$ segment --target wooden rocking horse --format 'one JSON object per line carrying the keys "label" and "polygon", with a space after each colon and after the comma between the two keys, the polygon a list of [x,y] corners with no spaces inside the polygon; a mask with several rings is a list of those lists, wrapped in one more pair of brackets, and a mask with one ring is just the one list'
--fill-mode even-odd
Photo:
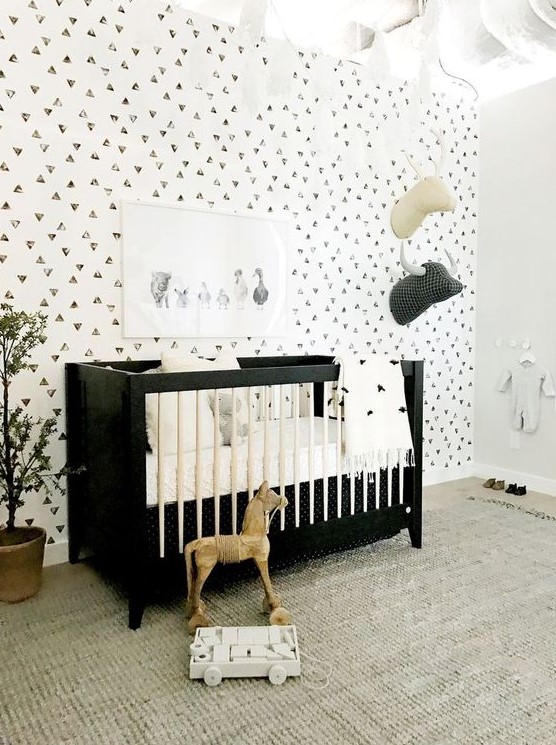
{"label": "wooden rocking horse", "polygon": [[274,592],[268,572],[268,560],[270,544],[267,536],[271,519],[277,509],[283,510],[287,505],[287,499],[270,489],[266,480],[260,487],[257,493],[249,502],[245,511],[241,532],[237,535],[218,535],[198,538],[186,544],[184,551],[186,563],[188,592],[187,603],[188,628],[190,633],[194,633],[197,627],[211,626],[212,623],[205,613],[205,605],[200,597],[203,586],[211,571],[218,562],[225,564],[237,563],[250,558],[254,561],[260,573],[265,593],[263,608],[266,612],[270,611],[270,624],[285,625],[292,623],[287,610],[282,607],[280,596]]}

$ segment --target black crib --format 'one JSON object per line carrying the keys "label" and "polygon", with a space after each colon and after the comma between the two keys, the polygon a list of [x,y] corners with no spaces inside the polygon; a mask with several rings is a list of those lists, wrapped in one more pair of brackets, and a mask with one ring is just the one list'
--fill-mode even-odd
{"label": "black crib", "polygon": [[[175,502],[164,505],[165,559],[159,559],[159,507],[147,505],[145,455],[148,447],[145,423],[145,395],[150,393],[255,387],[314,383],[314,414],[322,416],[327,404],[324,400],[324,384],[338,379],[339,367],[327,356],[239,357],[240,370],[140,375],[159,365],[158,361],[71,363],[66,365],[67,427],[68,464],[74,472],[68,484],[69,561],[77,563],[83,550],[90,552],[109,567],[122,569],[129,600],[129,627],[139,628],[150,591],[148,579],[154,567],[169,560],[181,561],[177,537],[178,507]],[[399,504],[387,504],[384,472],[376,482],[369,483],[368,506],[364,512],[362,477],[355,479],[355,503],[348,474],[341,477],[341,511],[338,510],[338,481],[335,476],[328,478],[328,515],[325,521],[323,479],[314,481],[314,511],[312,522],[304,507],[309,487],[307,482],[301,484],[301,514],[298,526],[287,512],[283,531],[277,519],[271,526],[271,567],[362,545],[393,536],[407,528],[412,545],[419,548],[422,542],[422,439],[423,361],[402,361],[408,414],[414,443],[414,466],[403,468],[403,497]],[[196,538],[197,502],[193,500],[183,504],[186,541]],[[214,526],[214,511],[211,498],[202,501],[204,535],[210,535]],[[220,517],[224,522],[232,512],[230,495],[220,498]],[[249,495],[245,492],[238,495],[238,513],[242,514]],[[293,486],[286,486],[286,495],[291,501]],[[392,478],[397,483],[399,474],[395,468]]]}

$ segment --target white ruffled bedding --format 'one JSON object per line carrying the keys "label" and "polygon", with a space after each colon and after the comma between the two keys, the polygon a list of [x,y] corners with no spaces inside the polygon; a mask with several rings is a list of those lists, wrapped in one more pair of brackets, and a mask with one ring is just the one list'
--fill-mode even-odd
{"label": "white ruffled bedding", "polygon": [[[314,434],[313,469],[310,473],[310,417],[299,417],[298,422],[298,481],[302,482],[323,477],[323,417],[313,417]],[[279,454],[280,432],[280,420],[268,421],[267,433],[268,441],[268,480],[272,486],[280,486],[280,459]],[[253,487],[257,488],[263,481],[263,466],[265,426],[261,421],[252,436],[253,463],[252,470]],[[295,421],[287,418],[284,422],[285,462],[285,485],[295,482],[294,436]],[[230,494],[232,490],[231,468],[232,446],[220,446],[219,451],[219,467],[218,490],[221,495]],[[213,447],[201,450],[202,461],[200,491],[202,498],[211,498],[215,494],[213,475]],[[177,502],[176,469],[177,455],[168,455],[164,457],[163,492],[165,502]],[[158,504],[158,456],[154,453],[146,453],[147,503],[152,506]],[[247,470],[248,444],[246,438],[236,449],[236,487],[238,492],[247,491]],[[196,499],[195,489],[196,477],[195,470],[196,452],[187,452],[185,456],[184,479],[184,500]],[[335,420],[328,420],[328,453],[327,476],[336,475],[337,454],[336,450],[337,424]]]}

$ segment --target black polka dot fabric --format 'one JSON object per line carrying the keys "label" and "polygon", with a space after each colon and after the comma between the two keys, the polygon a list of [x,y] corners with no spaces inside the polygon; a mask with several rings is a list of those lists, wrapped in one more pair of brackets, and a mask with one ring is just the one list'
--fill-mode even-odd
{"label": "black polka dot fabric", "polygon": [[[349,477],[343,476],[339,516],[337,498],[337,480],[334,475],[328,479],[328,521],[351,515],[351,490]],[[179,552],[178,539],[178,507],[176,502],[165,506],[165,556],[169,557]],[[369,477],[367,485],[367,511],[376,510],[376,491],[377,485],[379,490],[379,509],[386,509],[388,505],[388,474],[384,469],[380,474],[379,484],[375,484]],[[158,506],[151,506],[147,511],[148,558],[158,558],[159,551]],[[197,506],[195,501],[189,501],[184,504],[184,538],[186,543],[197,537]],[[232,533],[232,499],[230,495],[220,497],[220,534]],[[206,499],[201,502],[203,536],[215,535],[214,501],[210,499]],[[309,482],[300,483],[300,513],[299,526],[310,526],[310,491]],[[324,492],[323,479],[314,481],[314,523],[322,522],[324,518]],[[293,485],[287,485],[284,491],[289,503],[285,511],[285,530],[295,530],[295,489]],[[355,514],[364,512],[364,498],[363,477],[355,478]],[[247,492],[242,492],[237,496],[237,520],[236,531],[240,533],[244,513],[248,500]],[[393,502],[397,503],[399,480],[399,469],[392,469],[392,486]],[[280,532],[281,526],[279,512],[272,521],[270,528],[270,535]],[[406,469],[405,479],[409,479],[410,469]],[[279,487],[274,487],[274,491],[280,492]]]}

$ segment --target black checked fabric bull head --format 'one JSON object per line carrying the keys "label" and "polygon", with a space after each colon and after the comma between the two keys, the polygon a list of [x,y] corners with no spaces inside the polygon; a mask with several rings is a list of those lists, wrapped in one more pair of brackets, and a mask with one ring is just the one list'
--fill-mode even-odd
{"label": "black checked fabric bull head", "polygon": [[389,301],[392,314],[397,323],[401,325],[406,325],[412,322],[434,304],[447,300],[463,291],[463,284],[452,275],[457,271],[457,266],[450,254],[446,251],[448,257],[450,261],[450,269],[438,262],[427,261],[421,266],[410,264],[405,258],[403,245],[402,243],[401,254],[401,266],[410,274],[397,282],[391,291]]}

